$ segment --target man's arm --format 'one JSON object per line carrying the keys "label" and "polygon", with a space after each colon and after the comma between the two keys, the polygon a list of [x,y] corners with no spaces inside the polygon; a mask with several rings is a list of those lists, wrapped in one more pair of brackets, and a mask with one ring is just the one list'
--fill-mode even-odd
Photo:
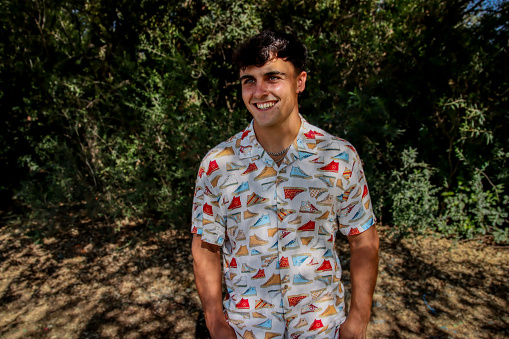
{"label": "man's arm", "polygon": [[348,237],[351,255],[350,267],[352,291],[351,304],[350,310],[346,321],[341,325],[340,329],[341,339],[358,338],[366,338],[366,332],[370,317],[372,300],[377,278],[379,257],[378,253],[379,247],[379,238],[374,224],[371,228],[362,233]]}
{"label": "man's arm", "polygon": [[220,248],[221,247],[201,241],[201,235],[194,234],[192,243],[193,265],[196,286],[203,308],[207,327],[213,339],[218,338],[237,338],[234,330],[230,327],[226,321],[223,313],[222,294],[222,281],[221,264]]}

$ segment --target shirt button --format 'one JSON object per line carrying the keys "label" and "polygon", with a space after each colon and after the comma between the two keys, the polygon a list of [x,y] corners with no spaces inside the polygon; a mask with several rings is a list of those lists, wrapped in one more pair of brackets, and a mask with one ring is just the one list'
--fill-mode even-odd
{"label": "shirt button", "polygon": [[282,249],[284,251],[287,249],[285,248],[287,247],[283,246]]}

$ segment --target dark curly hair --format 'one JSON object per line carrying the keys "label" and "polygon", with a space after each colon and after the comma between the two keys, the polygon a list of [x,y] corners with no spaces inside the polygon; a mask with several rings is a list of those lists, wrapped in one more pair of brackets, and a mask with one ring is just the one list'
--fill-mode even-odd
{"label": "dark curly hair", "polygon": [[267,30],[252,37],[240,45],[235,51],[233,58],[234,65],[240,70],[244,70],[250,66],[260,67],[269,61],[275,58],[281,58],[292,63],[295,69],[297,75],[301,73],[305,67],[307,56],[307,50],[305,46],[295,35]]}

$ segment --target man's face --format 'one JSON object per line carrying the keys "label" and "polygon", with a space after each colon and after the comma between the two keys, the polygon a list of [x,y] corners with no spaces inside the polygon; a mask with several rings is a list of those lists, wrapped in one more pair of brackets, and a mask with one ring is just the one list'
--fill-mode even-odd
{"label": "man's face", "polygon": [[275,58],[264,65],[260,67],[250,66],[245,69],[240,71],[240,76],[243,101],[255,120],[255,127],[267,128],[276,127],[282,123],[293,114],[298,114],[298,94],[304,90],[307,75],[304,71],[297,75],[295,73],[295,69],[292,63],[279,58]]}

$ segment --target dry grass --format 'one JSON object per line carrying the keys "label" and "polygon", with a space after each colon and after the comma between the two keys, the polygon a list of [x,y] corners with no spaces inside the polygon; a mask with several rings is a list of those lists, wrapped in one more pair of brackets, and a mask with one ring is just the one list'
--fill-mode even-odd
{"label": "dry grass", "polygon": [[[83,222],[46,237],[39,243],[27,236],[28,229],[19,225],[7,225],[0,228],[0,338],[206,338],[207,334],[193,279],[189,235],[172,230],[154,233],[135,225],[127,225],[117,232],[104,225]],[[380,274],[373,305],[372,322],[369,328],[369,336],[373,338],[507,338],[509,317],[507,278],[509,274],[509,253],[507,248],[494,248],[473,242],[457,244],[445,239],[420,238],[397,241],[386,236],[387,232],[382,227]],[[337,245],[347,272],[349,261],[346,240]],[[345,280],[348,284],[349,276],[346,271]]]}

